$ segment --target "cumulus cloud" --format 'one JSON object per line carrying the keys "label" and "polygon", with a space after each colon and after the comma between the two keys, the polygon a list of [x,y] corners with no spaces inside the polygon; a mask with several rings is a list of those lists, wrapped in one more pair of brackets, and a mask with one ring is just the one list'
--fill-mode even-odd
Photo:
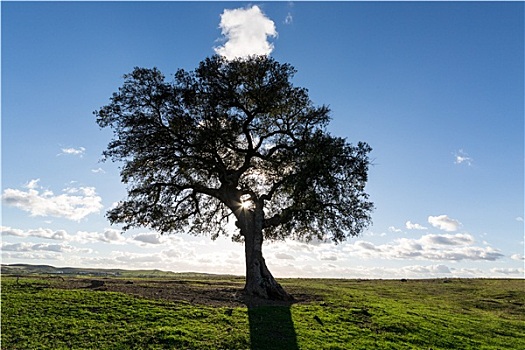
{"label": "cumulus cloud", "polygon": [[103,207],[101,202],[102,198],[97,195],[94,187],[66,188],[63,194],[56,195],[51,191],[42,189],[37,187],[38,180],[32,180],[26,185],[27,191],[9,188],[4,190],[2,197],[3,203],[6,205],[15,207],[30,213],[33,216],[49,216],[65,218],[71,220],[78,221],[93,213],[99,212]]}
{"label": "cumulus cloud", "polygon": [[347,252],[365,258],[396,259],[422,259],[438,261],[455,261],[470,260],[475,261],[479,260],[494,261],[503,257],[500,251],[489,246],[485,247],[476,246],[474,238],[468,234],[446,234],[440,235],[428,234],[417,239],[399,238],[390,243],[377,245],[373,243],[364,241],[358,241],[344,248]]}
{"label": "cumulus cloud", "polygon": [[521,278],[525,277],[525,269],[521,268],[494,268],[490,270],[491,272],[499,274],[512,275],[520,276]]}
{"label": "cumulus cloud", "polygon": [[469,166],[471,166],[473,163],[473,159],[465,152],[461,149],[453,155],[456,157],[454,163],[459,165],[462,164]]}
{"label": "cumulus cloud", "polygon": [[294,265],[286,264],[278,266],[272,266],[272,271],[277,275],[284,277],[306,276],[311,277],[338,278],[344,277],[349,278],[385,278],[389,279],[394,278],[426,278],[434,276],[437,277],[476,277],[483,276],[483,271],[479,270],[455,269],[444,264],[426,265],[392,266],[361,266],[357,265],[347,266],[343,266],[340,264],[327,263],[314,265],[308,264],[304,265],[299,262],[294,262]]}
{"label": "cumulus cloud", "polygon": [[275,255],[276,259],[291,260],[295,260],[295,257],[289,254],[285,253],[275,253]]}
{"label": "cumulus cloud", "polygon": [[268,42],[267,37],[277,37],[277,32],[273,21],[266,17],[259,7],[255,5],[247,8],[240,8],[231,10],[225,9],[221,16],[220,27],[225,40],[224,46],[214,48],[216,53],[229,59],[240,58],[246,57],[252,55],[268,55],[272,52],[274,47],[272,43]]}
{"label": "cumulus cloud", "polygon": [[0,229],[2,235],[6,236],[29,237],[34,237],[47,239],[58,240],[67,240],[69,236],[66,231],[62,230],[56,230],[56,231],[49,229],[45,229],[41,228],[28,230],[26,231],[9,227],[1,226]]}
{"label": "cumulus cloud", "polygon": [[81,147],[77,148],[62,148],[61,151],[62,152],[58,155],[71,155],[83,157],[84,154],[86,150],[84,147]]}
{"label": "cumulus cloud", "polygon": [[25,230],[4,226],[0,226],[0,231],[2,236],[11,236],[23,238],[28,238],[33,237],[61,241],[83,243],[81,244],[90,243],[95,243],[99,242],[108,243],[125,243],[126,239],[124,238],[119,230],[108,228],[101,232],[93,232],[79,231],[73,235],[64,230],[54,230],[42,228]]}
{"label": "cumulus cloud", "polygon": [[162,250],[162,254],[169,258],[179,258],[181,257],[181,253],[179,250],[173,249],[168,249],[163,251]]}
{"label": "cumulus cloud", "polygon": [[397,228],[394,226],[390,226],[388,229],[388,231],[398,233],[404,232],[401,229]]}
{"label": "cumulus cloud", "polygon": [[153,267],[157,266],[159,258],[151,254],[147,254],[133,253],[125,252],[120,255],[115,257],[116,262],[124,263],[124,266],[136,266]]}
{"label": "cumulus cloud", "polygon": [[75,241],[81,243],[95,243],[99,242],[108,243],[115,243],[120,244],[125,242],[125,238],[121,234],[119,230],[111,229],[107,228],[102,232],[93,232],[79,231],[75,234],[70,236],[70,240]]}
{"label": "cumulus cloud", "polygon": [[379,251],[381,250],[378,248],[372,243],[364,241],[358,241],[355,245],[364,250]]}
{"label": "cumulus cloud", "polygon": [[512,256],[511,254],[511,259],[519,261],[521,260],[525,260],[525,256],[521,254],[513,254]]}
{"label": "cumulus cloud", "polygon": [[96,174],[100,173],[103,174],[106,172],[101,168],[100,167],[96,169],[92,169],[91,172]]}
{"label": "cumulus cloud", "polygon": [[452,232],[457,231],[461,224],[459,221],[450,218],[446,215],[440,215],[438,216],[430,216],[428,217],[428,221],[431,225],[440,229],[448,232]]}
{"label": "cumulus cloud", "polygon": [[448,260],[452,261],[469,260],[477,260],[494,261],[504,256],[498,251],[494,249],[488,248],[487,249],[479,247],[465,247],[461,249],[453,249],[449,250],[445,249],[440,251],[426,251],[424,255],[425,258],[433,260]]}
{"label": "cumulus cloud", "polygon": [[[375,237],[384,237],[388,234],[385,232],[376,232],[368,231],[364,233],[364,236]],[[398,231],[401,232],[403,231]]]}
{"label": "cumulus cloud", "polygon": [[38,182],[41,180],[39,179],[32,179],[34,180],[30,180],[27,184],[24,185],[25,188],[30,189],[36,189],[40,187],[38,184]]}
{"label": "cumulus cloud", "polygon": [[422,241],[428,244],[437,245],[469,245],[475,242],[474,238],[468,234],[444,234],[440,235],[432,234],[422,236],[421,241]]}
{"label": "cumulus cloud", "polygon": [[64,244],[56,244],[40,243],[36,244],[30,243],[16,243],[12,244],[8,243],[4,243],[2,246],[2,251],[27,252],[42,251],[58,253],[70,252],[81,253],[89,253],[93,251],[90,249],[82,249],[74,247],[70,245]]}
{"label": "cumulus cloud", "polygon": [[133,240],[143,243],[150,244],[160,244],[162,243],[160,239],[160,234],[156,233],[142,233],[133,237]]}
{"label": "cumulus cloud", "polygon": [[298,241],[287,241],[286,244],[286,249],[301,252],[311,252],[315,250],[315,247],[310,244],[308,244]]}
{"label": "cumulus cloud", "polygon": [[450,274],[451,272],[450,268],[445,265],[439,264],[437,265],[422,266],[420,265],[406,266],[402,268],[402,270],[411,274],[420,274],[424,275],[433,274]]}
{"label": "cumulus cloud", "polygon": [[337,261],[338,259],[337,255],[335,254],[323,254],[320,256],[320,260],[325,261]]}
{"label": "cumulus cloud", "polygon": [[2,259],[7,260],[16,260],[20,261],[35,260],[48,260],[46,261],[60,260],[60,254],[45,252],[30,252],[2,251]]}
{"label": "cumulus cloud", "polygon": [[195,250],[195,245],[201,244],[197,242],[190,243],[186,240],[176,241],[183,243],[174,247],[168,239],[162,239],[165,245],[156,245],[152,246],[156,253],[144,252],[139,253],[128,251],[113,251],[102,256],[89,256],[83,258],[84,263],[90,266],[96,266],[139,269],[144,268],[151,268],[181,272],[193,271],[200,272],[225,273],[240,274],[244,273],[244,256],[239,259],[240,255],[224,249],[217,252],[211,253],[202,249]]}
{"label": "cumulus cloud", "polygon": [[421,225],[416,223],[412,223],[411,221],[407,221],[405,225],[407,229],[412,230],[427,230],[427,227],[425,227]]}
{"label": "cumulus cloud", "polygon": [[123,239],[123,238],[120,231],[119,230],[111,229],[106,229],[103,233],[104,238],[107,242],[118,241]]}

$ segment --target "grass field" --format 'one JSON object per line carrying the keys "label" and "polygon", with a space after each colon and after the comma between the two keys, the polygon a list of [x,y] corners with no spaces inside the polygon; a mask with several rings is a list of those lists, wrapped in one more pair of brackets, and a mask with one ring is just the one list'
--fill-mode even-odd
{"label": "grass field", "polygon": [[[298,302],[291,304],[265,304],[239,301],[233,293],[242,287],[242,279],[225,276],[204,276],[157,279],[105,278],[105,283],[95,284],[91,279],[26,276],[20,278],[3,276],[1,307],[1,349],[485,349],[525,349],[525,280],[463,279],[394,281],[390,280],[352,280],[284,279],[281,284],[298,297]],[[125,286],[136,288],[126,291]]]}

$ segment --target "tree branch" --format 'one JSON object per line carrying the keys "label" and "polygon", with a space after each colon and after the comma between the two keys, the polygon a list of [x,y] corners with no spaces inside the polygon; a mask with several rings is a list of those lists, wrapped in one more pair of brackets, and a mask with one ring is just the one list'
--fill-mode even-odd
{"label": "tree branch", "polygon": [[151,185],[157,187],[157,186],[164,187],[173,187],[182,192],[182,191],[190,189],[194,191],[194,195],[196,195],[196,193],[201,193],[215,198],[220,199],[219,195],[219,191],[216,189],[210,188],[197,184],[179,185],[179,184],[160,182],[156,182]]}

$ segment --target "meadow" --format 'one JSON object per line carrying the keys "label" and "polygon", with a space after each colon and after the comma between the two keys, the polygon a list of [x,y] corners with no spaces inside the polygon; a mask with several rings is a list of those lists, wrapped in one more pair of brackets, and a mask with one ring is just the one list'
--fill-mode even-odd
{"label": "meadow", "polygon": [[279,282],[298,299],[293,303],[275,303],[243,298],[240,292],[243,284],[243,278],[233,276],[175,275],[150,277],[30,276],[3,275],[1,282],[1,349],[319,349],[525,349],[525,279],[344,280],[328,279],[283,279]]}

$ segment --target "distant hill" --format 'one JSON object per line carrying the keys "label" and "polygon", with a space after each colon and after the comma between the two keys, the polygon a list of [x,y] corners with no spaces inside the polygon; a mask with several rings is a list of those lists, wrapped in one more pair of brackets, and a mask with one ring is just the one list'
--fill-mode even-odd
{"label": "distant hill", "polygon": [[135,270],[113,269],[83,268],[61,267],[56,267],[48,265],[13,264],[1,264],[1,275],[43,275],[52,274],[76,276],[102,276],[125,277],[188,277],[211,276],[203,273],[195,273],[191,272],[183,273],[177,273],[169,271],[164,271],[156,269],[152,270]]}

